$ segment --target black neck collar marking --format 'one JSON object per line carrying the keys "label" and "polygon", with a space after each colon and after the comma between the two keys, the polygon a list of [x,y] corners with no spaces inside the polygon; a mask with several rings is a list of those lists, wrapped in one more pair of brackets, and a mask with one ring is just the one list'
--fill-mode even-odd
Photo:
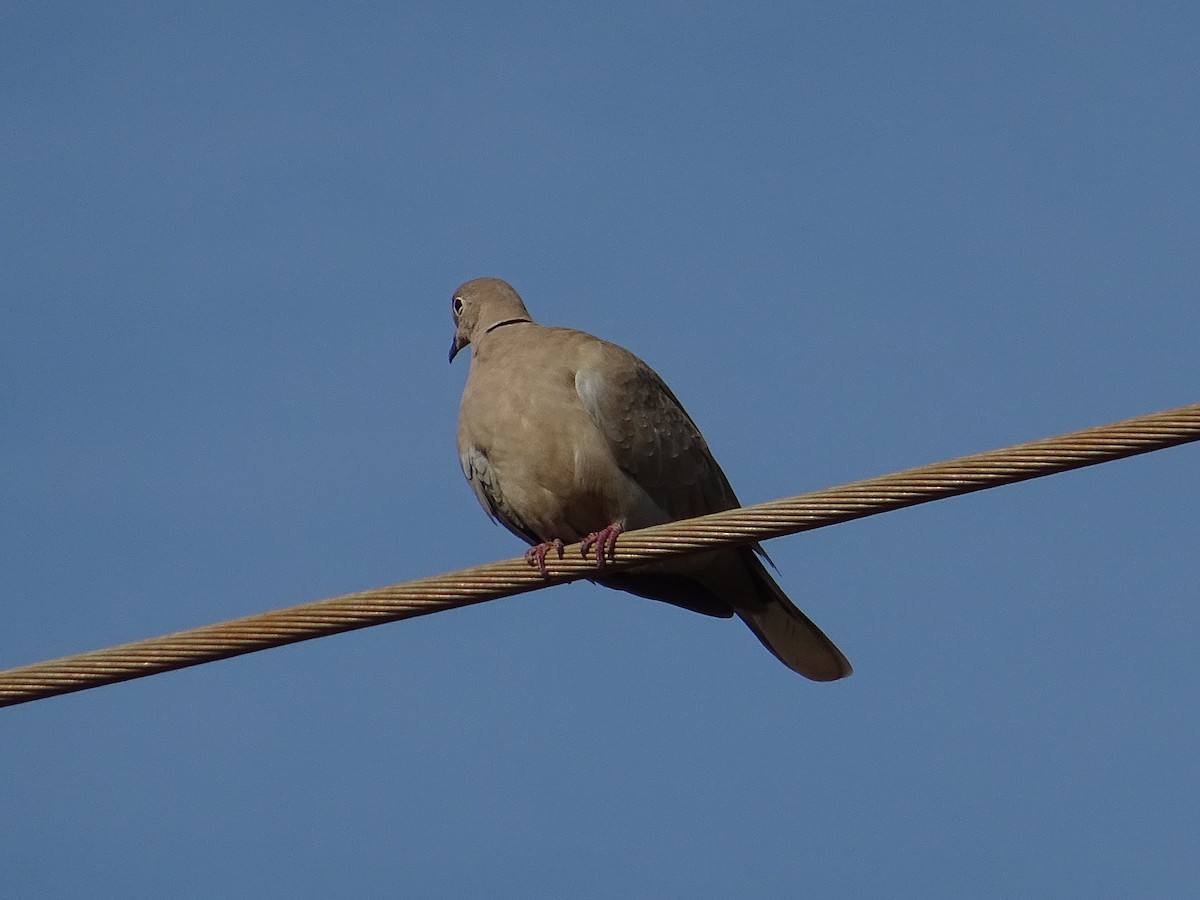
{"label": "black neck collar marking", "polygon": [[487,334],[501,327],[508,325],[520,323],[531,323],[531,320],[524,318],[511,318],[513,319],[504,320],[494,324],[485,330],[484,334]]}

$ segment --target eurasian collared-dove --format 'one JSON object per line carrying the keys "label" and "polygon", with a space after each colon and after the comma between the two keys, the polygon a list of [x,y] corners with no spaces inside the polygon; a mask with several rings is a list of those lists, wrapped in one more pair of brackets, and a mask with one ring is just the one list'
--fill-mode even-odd
{"label": "eurasian collared-dove", "polygon": [[[740,503],[692,419],[658,375],[629,351],[580,331],[534,324],[517,292],[503,280],[484,278],[466,282],[453,295],[452,312],[456,327],[450,359],[469,343],[474,348],[458,422],[457,442],[461,466],[480,503],[490,515],[532,545],[525,558],[544,572],[547,551],[581,540],[585,554],[594,547],[601,572],[620,532],[737,507]],[[730,617],[735,611],[766,646],[789,668],[816,681],[836,680],[851,673],[851,665],[832,642],[788,598],[766,570],[754,547],[732,548],[595,577],[595,582],[712,616]]]}

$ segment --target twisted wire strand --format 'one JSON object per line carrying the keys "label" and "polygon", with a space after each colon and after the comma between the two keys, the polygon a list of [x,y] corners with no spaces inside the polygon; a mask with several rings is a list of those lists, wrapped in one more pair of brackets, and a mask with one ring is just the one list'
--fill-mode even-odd
{"label": "twisted wire strand", "polygon": [[[616,560],[606,565],[609,572],[641,563],[725,546],[755,542],[945,498],[1162,449],[1200,439],[1200,403],[1041,440],[933,464],[810,493],[622,534]],[[157,637],[0,671],[0,706],[8,706],[222,659],[292,643],[506,597],[595,575],[596,561],[582,559],[578,544],[569,547],[563,560],[548,556],[549,578],[544,578],[519,558],[285,608]]]}

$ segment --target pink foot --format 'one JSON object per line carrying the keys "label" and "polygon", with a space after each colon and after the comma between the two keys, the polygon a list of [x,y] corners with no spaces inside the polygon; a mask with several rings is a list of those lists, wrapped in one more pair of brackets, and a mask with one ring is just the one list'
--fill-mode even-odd
{"label": "pink foot", "polygon": [[606,561],[613,561],[615,557],[615,545],[617,537],[623,532],[623,528],[617,524],[613,524],[601,530],[590,534],[581,542],[581,554],[586,559],[589,551],[594,545],[596,552],[597,568],[603,568]]}
{"label": "pink foot", "polygon": [[563,541],[557,538],[549,542],[544,542],[532,547],[524,553],[524,559],[531,566],[537,568],[543,577],[549,577],[545,562],[547,555],[551,549],[556,551],[561,560],[564,554],[564,546]]}

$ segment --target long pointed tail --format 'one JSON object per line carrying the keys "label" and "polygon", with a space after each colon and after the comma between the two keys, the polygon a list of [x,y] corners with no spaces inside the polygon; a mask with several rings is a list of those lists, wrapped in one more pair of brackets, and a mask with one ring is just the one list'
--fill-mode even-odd
{"label": "long pointed tail", "polygon": [[826,635],[802,612],[795,606],[767,571],[761,561],[749,550],[744,555],[756,588],[756,601],[753,605],[737,606],[736,612],[767,648],[790,669],[815,681],[833,681],[850,675],[853,669],[847,659]]}

